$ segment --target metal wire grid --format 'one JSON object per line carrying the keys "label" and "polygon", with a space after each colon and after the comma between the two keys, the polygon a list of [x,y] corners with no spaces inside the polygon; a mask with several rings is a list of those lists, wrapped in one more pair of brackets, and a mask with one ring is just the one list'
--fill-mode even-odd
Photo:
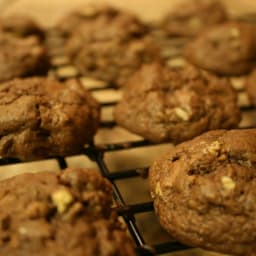
{"label": "metal wire grid", "polygon": [[[126,204],[125,200],[116,183],[117,181],[124,180],[135,177],[139,177],[143,178],[147,177],[148,167],[130,169],[111,172],[104,160],[104,154],[110,152],[155,145],[146,140],[141,140],[139,141],[130,141],[123,143],[116,143],[96,145],[92,144],[85,147],[83,153],[96,163],[102,175],[108,179],[113,184],[113,195],[116,205],[116,209],[119,215],[122,216],[126,223],[130,234],[135,242],[137,254],[140,255],[156,255],[184,250],[191,248],[178,242],[171,240],[167,242],[155,244],[151,245],[147,244],[141,231],[138,227],[135,218],[136,214],[144,213],[153,211],[153,204],[151,201],[133,204]],[[56,33],[58,31],[49,31],[49,44],[51,47],[51,57],[60,57],[64,56],[63,47],[63,42]],[[52,74],[56,76],[57,79],[64,80],[74,78],[79,82],[81,77],[75,69],[66,76],[58,74],[58,69],[68,64],[64,61],[52,65]],[[9,159],[0,159],[0,166],[18,163],[20,163],[20,160],[8,158]],[[64,157],[55,157],[61,170],[69,166]],[[115,126],[115,121],[101,121],[101,127],[108,127],[110,128]],[[98,90],[114,88],[113,86],[109,85],[106,87],[95,87],[89,90],[93,91]],[[102,107],[115,105],[117,101],[109,101],[101,104]],[[242,108],[245,111],[251,111],[255,109],[250,106],[246,106]]]}

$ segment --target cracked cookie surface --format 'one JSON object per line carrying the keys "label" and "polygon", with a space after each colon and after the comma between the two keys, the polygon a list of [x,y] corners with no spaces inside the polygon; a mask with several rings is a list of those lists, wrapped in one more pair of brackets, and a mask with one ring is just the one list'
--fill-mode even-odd
{"label": "cracked cookie surface", "polygon": [[116,107],[114,113],[115,119],[119,125],[154,142],[162,142],[167,141],[177,143],[194,137],[208,130],[237,127],[240,120],[240,112],[236,102],[236,96],[228,81],[225,79],[219,78],[190,66],[180,70],[172,70],[165,66],[159,63],[154,63],[149,65],[145,65],[132,77],[124,88],[123,97]]}
{"label": "cracked cookie surface", "polygon": [[0,254],[7,256],[21,256],[36,255],[43,256],[47,255],[56,256],[63,256],[67,255],[78,256],[91,256],[95,255],[104,256],[113,256],[117,255],[126,256],[130,256],[135,255],[132,242],[125,232],[125,228],[123,224],[119,222],[115,211],[111,209],[112,199],[112,191],[111,184],[98,173],[95,171],[87,169],[76,169],[68,168],[60,173],[48,172],[44,172],[32,174],[22,174],[7,180],[1,181],[0,192],[0,204],[1,208],[0,219]]}
{"label": "cracked cookie surface", "polygon": [[75,154],[81,152],[85,144],[90,142],[97,129],[99,121],[99,105],[96,101],[84,88],[80,86],[74,81],[70,81],[64,84],[53,80],[42,78],[28,78],[26,79],[17,79],[1,84],[0,89],[0,155],[3,157],[12,157],[24,160],[38,159],[53,156]]}
{"label": "cracked cookie surface", "polygon": [[[105,22],[111,22],[112,20],[119,19],[123,16],[126,16],[126,12],[124,12],[116,8],[109,5],[99,4],[89,4],[78,9],[73,11],[67,15],[62,18],[57,25],[56,28],[61,32],[62,36],[67,37],[71,36],[78,27],[82,25],[92,25],[96,23],[104,21]],[[138,23],[138,24],[135,23],[132,25],[138,26],[139,31],[143,26]],[[132,15],[127,14],[127,18],[134,19],[134,23],[136,20]],[[94,32],[100,34],[96,31]]]}
{"label": "cracked cookie surface", "polygon": [[165,155],[159,159],[151,166],[149,175],[150,181],[151,194],[154,201],[154,206],[163,227],[174,237],[185,244],[206,249],[236,255],[255,255],[256,243],[255,225],[256,221],[255,213],[256,209],[254,199],[256,195],[256,128],[246,130],[218,130],[208,132],[191,140],[178,145]]}

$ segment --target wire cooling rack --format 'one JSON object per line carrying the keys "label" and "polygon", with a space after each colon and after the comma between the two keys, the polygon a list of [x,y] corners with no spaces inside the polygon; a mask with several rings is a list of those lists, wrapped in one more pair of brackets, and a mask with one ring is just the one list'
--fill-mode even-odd
{"label": "wire cooling rack", "polygon": [[[153,205],[151,200],[144,200],[138,203],[127,203],[122,192],[117,184],[120,181],[127,183],[129,179],[146,179],[148,172],[148,166],[138,167],[129,169],[113,171],[105,159],[105,155],[111,152],[118,152],[131,149],[146,148],[155,145],[148,141],[143,139],[115,143],[93,144],[85,146],[83,154],[96,164],[103,176],[110,180],[113,186],[114,198],[117,212],[123,218],[127,225],[130,234],[134,241],[136,249],[138,255],[158,255],[175,252],[183,250],[191,249],[191,248],[173,240],[169,237],[162,241],[156,243],[147,241],[145,235],[151,227],[151,223],[147,229],[142,230],[137,223],[137,216],[142,214],[153,213]],[[48,34],[48,43],[52,60],[52,68],[49,74],[60,80],[76,79],[80,84],[83,78],[79,73],[69,62],[64,53],[63,42],[57,31],[51,30]],[[241,85],[241,77],[233,81],[234,86],[239,94],[240,104],[243,111],[243,120],[241,124],[241,128],[247,128],[255,126],[252,116],[256,117],[256,110],[248,104],[245,94]],[[165,48],[166,49],[164,53],[169,60],[170,66],[178,66],[182,64],[182,60],[178,56],[181,48],[184,43],[184,39],[176,39],[169,41],[162,41]],[[86,88],[92,92],[109,91],[118,90],[114,87],[101,83],[96,83]],[[60,169],[64,169],[70,165],[64,156],[54,158],[57,162]],[[112,129],[117,126],[113,120],[102,120],[100,128]],[[19,163],[21,163],[18,159],[0,159],[0,166],[4,166]],[[115,105],[118,99],[111,99],[101,102],[102,109]],[[161,38],[162,35],[156,31],[155,36]],[[129,188],[134,191],[136,197],[136,187]]]}

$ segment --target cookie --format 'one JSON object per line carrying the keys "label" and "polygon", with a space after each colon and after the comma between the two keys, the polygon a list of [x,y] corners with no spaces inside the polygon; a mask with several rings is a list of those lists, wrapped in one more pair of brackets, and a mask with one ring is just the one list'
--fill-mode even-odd
{"label": "cookie", "polygon": [[95,41],[84,45],[77,55],[73,57],[73,63],[81,74],[85,76],[105,81],[110,84],[120,87],[124,86],[131,75],[140,68],[143,64],[148,63],[160,58],[160,54],[159,49],[153,41],[149,38],[144,38],[140,39],[136,39],[128,41],[115,40],[109,39],[111,40]]}
{"label": "cookie", "polygon": [[255,106],[256,106],[256,70],[254,70],[247,78],[245,84],[245,88],[248,94],[250,103]]}
{"label": "cookie", "polygon": [[90,23],[82,24],[76,31],[67,43],[67,52],[74,64],[82,75],[106,81],[106,82],[115,84],[118,86],[122,86],[129,76],[135,71],[144,63],[148,63],[155,59],[159,58],[160,54],[159,49],[151,38],[146,37],[146,30],[144,25],[134,16],[127,13],[123,13],[111,19],[101,16]]}
{"label": "cookie", "polygon": [[[114,40],[120,40],[127,41],[133,39],[140,38],[146,35],[148,30],[147,26],[136,16],[128,12],[120,11],[116,11],[115,15],[105,15],[105,12],[100,12],[94,17],[88,20],[83,22],[79,25],[73,28],[73,32],[71,37],[68,41],[67,52],[72,56],[78,54],[79,50],[86,44],[91,44],[95,42]],[[112,7],[108,7],[107,10],[110,8]]]}
{"label": "cookie", "polygon": [[214,25],[222,23],[229,19],[224,5],[220,1],[216,0],[188,0],[177,5],[164,19],[162,23],[163,28],[169,36],[194,36],[206,29]]}
{"label": "cookie", "polygon": [[45,75],[49,68],[49,58],[46,49],[42,46],[37,37],[32,36],[25,38],[18,38],[14,36],[10,35],[6,33],[0,33],[0,82],[10,80],[17,77],[25,77],[35,75]]}
{"label": "cookie", "polygon": [[31,18],[27,16],[19,14],[14,14],[16,15],[12,15],[0,18],[0,31],[13,34],[14,35],[20,37],[25,37],[33,35],[39,37],[40,39],[44,39],[45,35],[43,29]]}
{"label": "cookie", "polygon": [[74,169],[68,168],[61,173],[47,172],[22,174],[7,180],[1,181],[0,192],[0,203],[1,207],[0,220],[1,225],[0,230],[0,254],[7,256],[19,255],[58,256],[70,255],[79,256],[89,255],[112,256],[116,255],[129,256],[135,255],[132,242],[125,232],[124,226],[118,221],[116,213],[110,208],[112,201],[112,189],[110,183],[95,171],[86,169]]}
{"label": "cookie", "polygon": [[163,142],[167,141],[175,143],[181,142],[192,138],[208,130],[237,127],[240,120],[240,112],[236,101],[236,95],[227,79],[223,79],[197,69],[191,66],[187,66],[182,69],[172,70],[162,64],[156,63],[145,65],[132,77],[124,88],[123,97],[116,107],[114,113],[117,124],[153,142]]}
{"label": "cookie", "polygon": [[230,22],[213,28],[199,36],[199,37],[187,45],[184,51],[184,53],[188,61],[199,67],[217,74],[227,76],[248,74],[256,63],[256,26],[248,23]]}
{"label": "cookie", "polygon": [[1,84],[0,89],[0,153],[1,157],[11,157],[23,160],[29,160],[57,156],[76,154],[82,151],[84,144],[91,142],[99,124],[99,105],[89,93],[75,81],[71,81],[64,84],[57,81],[44,78],[35,78],[17,79]]}
{"label": "cookie", "polygon": [[121,11],[111,6],[102,4],[89,4],[87,5],[82,7],[69,13],[60,20],[56,26],[57,30],[61,33],[62,36],[67,37],[68,37],[73,34],[74,31],[79,25],[94,22],[94,20],[101,19],[101,18],[106,19],[112,19],[119,15]]}
{"label": "cookie", "polygon": [[247,130],[217,130],[208,132],[191,140],[178,145],[164,156],[154,162],[149,173],[151,194],[153,198],[155,210],[159,217],[162,227],[168,231],[173,237],[185,244],[192,246],[234,255],[255,255],[256,250],[255,221],[256,212],[254,200],[256,193],[255,187],[256,183],[256,128]]}

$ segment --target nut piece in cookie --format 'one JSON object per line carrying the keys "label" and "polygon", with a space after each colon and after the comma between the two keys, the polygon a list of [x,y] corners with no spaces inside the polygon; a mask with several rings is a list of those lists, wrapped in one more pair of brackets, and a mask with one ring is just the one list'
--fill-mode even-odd
{"label": "nut piece in cookie", "polygon": [[179,70],[172,70],[162,64],[155,62],[155,63],[143,66],[128,82],[124,89],[123,97],[116,107],[114,113],[115,119],[119,125],[153,142],[168,142],[178,143],[194,137],[205,131],[221,128],[230,128],[238,126],[240,119],[240,112],[236,100],[236,96],[227,79],[219,78],[215,76],[199,70],[192,66],[188,66]]}
{"label": "nut piece in cookie", "polygon": [[164,19],[162,26],[169,36],[195,36],[200,32],[214,25],[219,24],[225,22],[228,18],[226,10],[224,5],[220,1],[216,0],[188,0],[176,6]]}
{"label": "nut piece in cookie", "polygon": [[[90,256],[112,256],[116,255],[125,256],[134,256],[135,254],[132,242],[126,233],[123,223],[119,222],[116,212],[111,208],[112,200],[112,188],[110,182],[104,178],[96,171],[87,169],[74,169],[68,168],[59,173],[53,172],[30,173],[18,175],[14,177],[0,182],[0,205],[1,209],[0,218],[0,255],[10,256],[17,255],[36,255],[41,256],[50,255],[67,256],[65,255]],[[98,198],[97,204],[101,211],[95,212],[91,206],[96,204],[95,198]],[[83,194],[89,193],[93,196],[84,201]]]}
{"label": "nut piece in cookie", "polygon": [[184,51],[184,54],[188,61],[199,67],[217,74],[220,75],[230,76],[235,75],[242,75],[250,72],[255,65],[256,61],[256,25],[247,23],[230,22],[215,27],[200,35],[195,40],[188,44]]}
{"label": "nut piece in cookie", "polygon": [[150,188],[156,212],[163,228],[167,230],[172,236],[182,243],[195,247],[199,247],[213,251],[235,255],[255,255],[256,247],[256,239],[254,235],[256,216],[256,206],[255,202],[256,192],[256,128],[244,130],[220,130],[210,131],[190,140],[178,145],[154,162],[149,171]]}
{"label": "nut piece in cookie", "polygon": [[41,44],[38,38],[34,36],[31,36],[23,38],[19,38],[15,36],[11,35],[7,33],[0,33],[0,81],[4,81],[19,77],[24,77],[36,75],[45,75],[49,68],[49,57],[45,48]]}
{"label": "nut piece in cookie", "polygon": [[77,154],[81,152],[85,144],[91,142],[98,126],[99,120],[99,105],[94,98],[90,95],[88,91],[74,81],[70,81],[64,84],[55,80],[33,77],[35,78],[18,79],[7,82],[1,84],[0,89],[0,155],[3,157],[12,157],[27,160],[45,158],[53,156]]}

